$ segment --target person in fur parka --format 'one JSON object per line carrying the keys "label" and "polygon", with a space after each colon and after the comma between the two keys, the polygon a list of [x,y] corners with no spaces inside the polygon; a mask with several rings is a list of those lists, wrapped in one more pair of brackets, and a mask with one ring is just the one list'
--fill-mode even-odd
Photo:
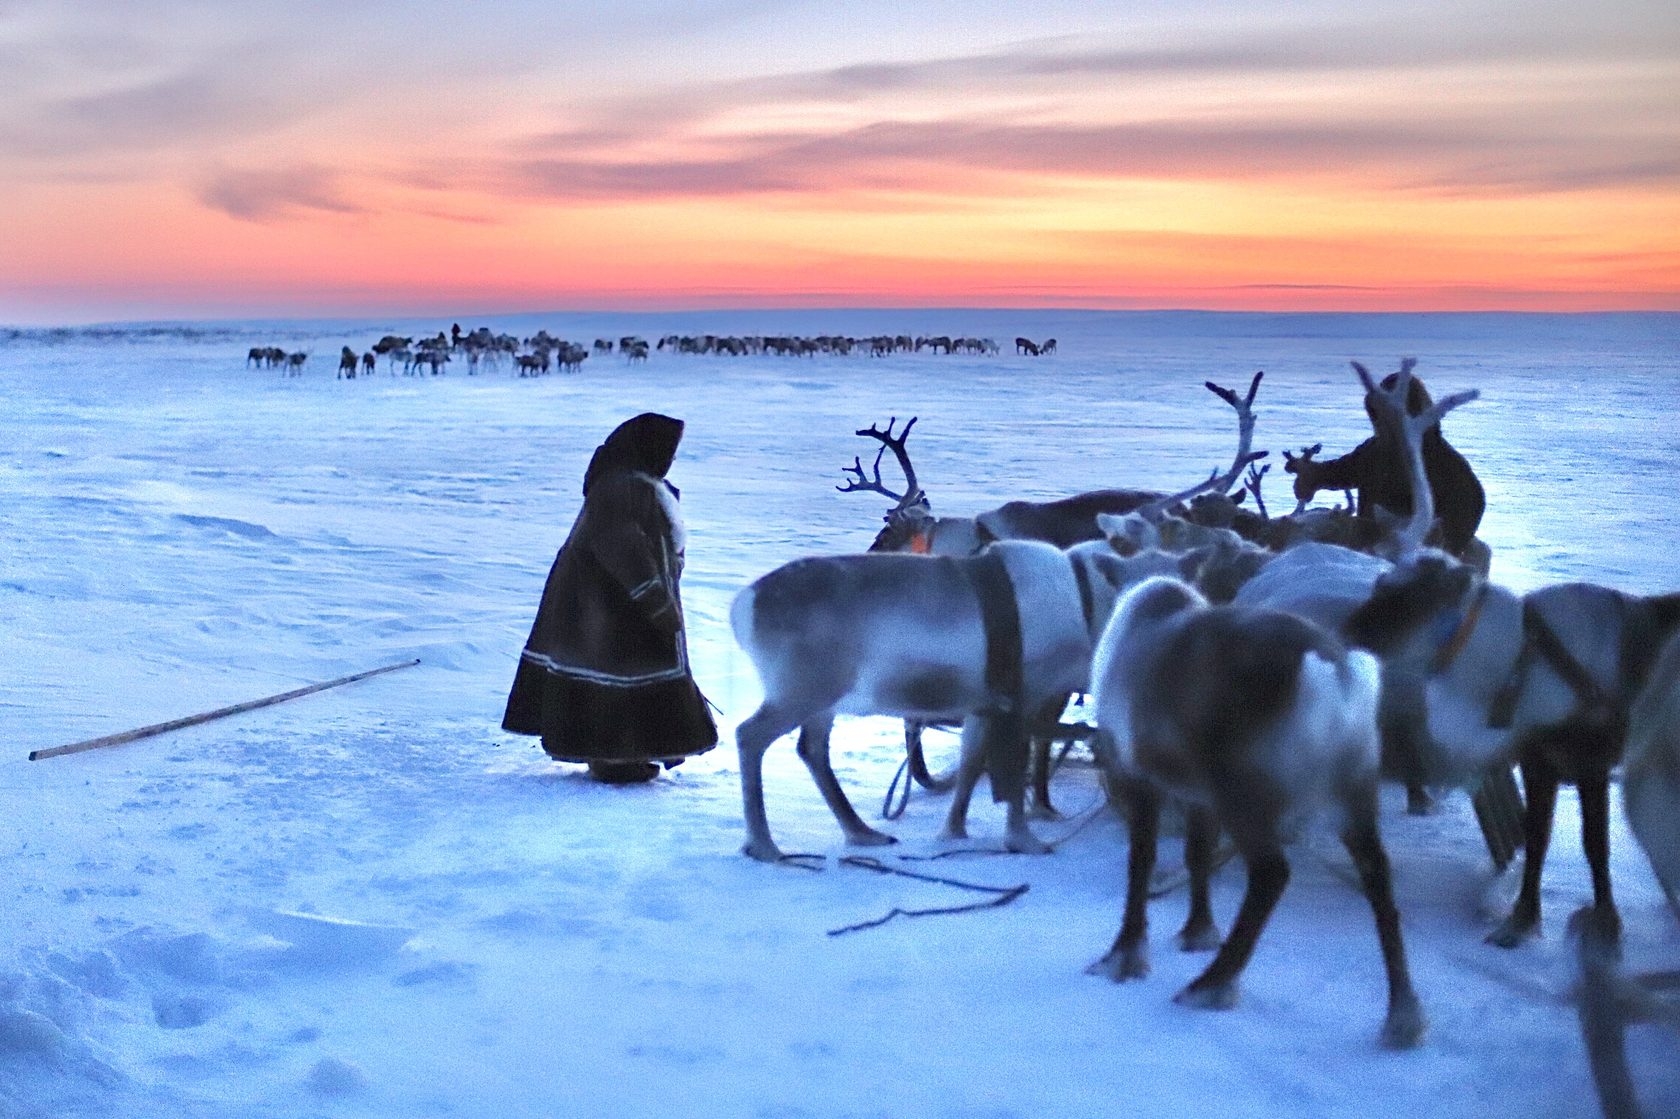
{"label": "person in fur parka", "polygon": [[[1357,490],[1357,516],[1374,517],[1378,506],[1401,518],[1412,513],[1411,483],[1403,444],[1369,396],[1364,404],[1375,434],[1344,455],[1321,463],[1299,458],[1290,462],[1285,470],[1295,475],[1294,494],[1300,501],[1310,500],[1319,489]],[[1445,551],[1466,561],[1478,562],[1475,534],[1485,511],[1485,492],[1469,462],[1445,438],[1438,423],[1423,434],[1422,456],[1442,534],[1441,545]],[[1434,403],[1422,381],[1413,377],[1408,390],[1407,411],[1418,416]],[[1399,375],[1391,374],[1380,383],[1383,390],[1392,390]]]}
{"label": "person in fur parka", "polygon": [[679,587],[684,560],[684,536],[676,488],[666,479],[683,432],[682,420],[645,412],[619,425],[596,450],[583,479],[584,504],[553,564],[507,702],[502,728],[513,733],[541,736],[543,749],[557,760],[586,763],[597,780],[619,783],[644,780],[716,745],[718,732],[689,668]]}

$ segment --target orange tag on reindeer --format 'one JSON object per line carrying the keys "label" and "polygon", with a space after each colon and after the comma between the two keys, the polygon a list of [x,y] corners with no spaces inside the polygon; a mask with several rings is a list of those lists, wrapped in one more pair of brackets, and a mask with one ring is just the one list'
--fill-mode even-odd
{"label": "orange tag on reindeer", "polygon": [[914,534],[910,540],[909,551],[915,554],[925,555],[931,553],[931,533],[923,531]]}

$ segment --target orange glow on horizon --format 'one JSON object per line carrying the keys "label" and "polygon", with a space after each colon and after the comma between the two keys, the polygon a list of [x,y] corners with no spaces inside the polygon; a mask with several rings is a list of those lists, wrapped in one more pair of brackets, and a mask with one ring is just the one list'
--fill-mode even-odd
{"label": "orange glow on horizon", "polygon": [[259,224],[205,211],[179,190],[132,190],[116,200],[105,190],[56,189],[52,206],[83,235],[72,242],[0,215],[0,238],[14,249],[0,264],[0,300],[28,308],[33,291],[45,307],[87,291],[96,302],[201,306],[210,314],[348,314],[469,307],[474,310],[712,306],[961,306],[1352,310],[1680,310],[1680,236],[1655,237],[1670,200],[1628,193],[1501,199],[1377,199],[1277,185],[1134,183],[1047,191],[1042,200],[975,198],[925,212],[852,206],[845,194],[791,199],[673,199],[561,209],[451,198],[452,208],[495,215],[486,221],[464,221],[398,210],[319,214]]}

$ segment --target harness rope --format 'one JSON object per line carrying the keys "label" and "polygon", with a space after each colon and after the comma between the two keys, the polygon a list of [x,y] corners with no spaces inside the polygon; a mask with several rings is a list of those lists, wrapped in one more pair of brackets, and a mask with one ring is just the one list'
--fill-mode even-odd
{"label": "harness rope", "polygon": [[922,874],[887,865],[872,857],[860,856],[845,856],[840,861],[841,865],[851,866],[881,874],[892,875],[993,895],[987,900],[964,905],[910,909],[895,906],[881,918],[828,930],[827,935],[832,937],[882,926],[897,917],[918,917],[955,914],[1002,907],[1011,903],[1028,891],[1029,883],[1006,887],[1001,887],[965,882],[960,880]]}

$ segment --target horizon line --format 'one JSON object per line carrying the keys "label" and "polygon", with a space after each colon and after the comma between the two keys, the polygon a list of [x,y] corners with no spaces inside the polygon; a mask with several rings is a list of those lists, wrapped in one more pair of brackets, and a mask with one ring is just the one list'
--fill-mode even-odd
{"label": "horizon line", "polygon": [[1503,307],[1436,309],[1340,309],[1210,308],[1183,306],[1144,308],[1018,306],[1014,305],[940,305],[910,306],[885,304],[881,305],[780,305],[698,306],[654,308],[564,308],[464,312],[392,311],[357,315],[275,314],[267,313],[202,317],[156,317],[45,321],[0,321],[0,333],[15,335],[41,332],[184,326],[211,326],[254,323],[361,323],[400,320],[624,315],[633,316],[771,313],[776,315],[824,313],[995,313],[1101,315],[1164,315],[1304,317],[1358,316],[1461,317],[1491,315],[1534,317],[1680,316],[1680,308],[1633,307],[1562,310]]}

